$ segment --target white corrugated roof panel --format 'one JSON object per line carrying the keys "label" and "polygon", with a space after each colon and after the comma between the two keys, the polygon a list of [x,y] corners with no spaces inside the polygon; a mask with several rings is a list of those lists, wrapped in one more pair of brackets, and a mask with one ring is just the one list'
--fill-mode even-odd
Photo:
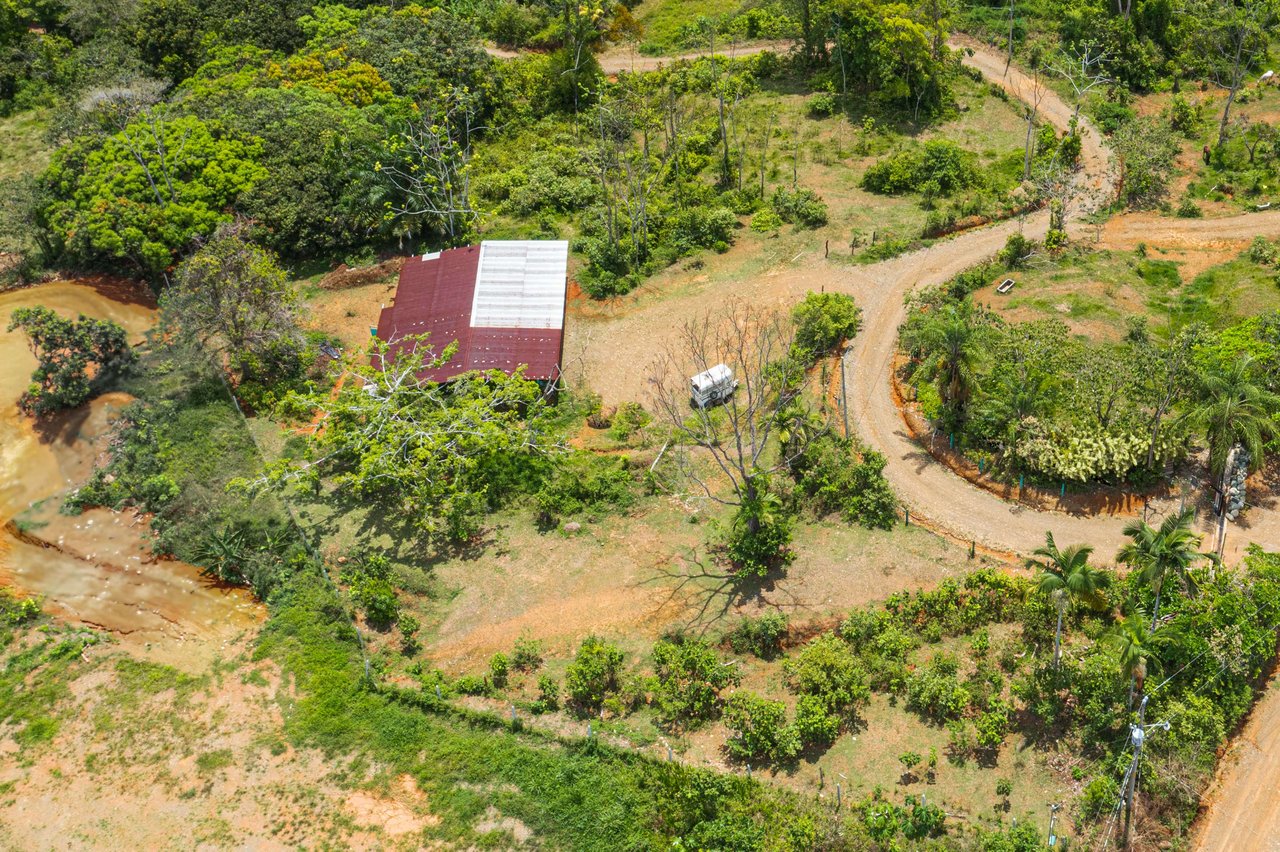
{"label": "white corrugated roof panel", "polygon": [[483,241],[481,247],[471,317],[471,327],[562,329],[566,293],[568,241]]}

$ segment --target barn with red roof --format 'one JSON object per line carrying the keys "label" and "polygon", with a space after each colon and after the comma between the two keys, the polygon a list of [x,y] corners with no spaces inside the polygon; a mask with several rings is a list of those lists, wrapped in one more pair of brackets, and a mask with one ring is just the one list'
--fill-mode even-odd
{"label": "barn with red roof", "polygon": [[423,371],[422,378],[441,383],[465,372],[497,369],[509,373],[524,365],[526,378],[552,383],[560,378],[567,281],[568,243],[564,241],[485,241],[480,244],[412,257],[402,267],[394,301],[381,312],[376,335],[389,345],[389,358],[416,344],[412,337],[428,334],[427,343],[436,353],[455,340],[459,350],[446,365]]}

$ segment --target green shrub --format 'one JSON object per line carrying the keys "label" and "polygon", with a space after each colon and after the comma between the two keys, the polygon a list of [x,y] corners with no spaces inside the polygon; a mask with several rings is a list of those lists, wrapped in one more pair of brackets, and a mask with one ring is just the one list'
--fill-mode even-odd
{"label": "green shrub", "polygon": [[1096,777],[1084,786],[1080,799],[1080,807],[1082,816],[1086,819],[1095,820],[1105,817],[1114,807],[1119,795],[1119,788],[1116,780],[1109,775],[1104,774]]}
{"label": "green shrub", "polygon": [[830,117],[837,112],[839,105],[835,94],[831,92],[818,92],[811,96],[807,103],[809,115],[820,118]]}
{"label": "green shrub", "polygon": [[582,709],[597,711],[609,693],[618,691],[624,658],[621,649],[595,636],[589,636],[582,643],[574,659],[567,668],[565,676],[565,687],[570,699]]}
{"label": "green shrub", "polygon": [[1036,241],[1027,237],[1020,232],[1014,232],[1007,238],[1005,246],[997,255],[997,260],[1010,270],[1022,268],[1034,253],[1037,245]]}
{"label": "green shrub", "polygon": [[741,653],[751,653],[763,659],[771,659],[782,651],[782,641],[786,636],[788,628],[788,620],[785,614],[778,612],[769,612],[757,618],[746,618],[729,634],[729,642],[734,651]]}
{"label": "green shrub", "polygon": [[796,729],[786,723],[786,707],[782,702],[766,699],[749,692],[739,691],[730,696],[724,708],[723,721],[731,735],[724,744],[730,756],[740,760],[767,760],[783,762],[791,760],[799,752],[800,744]]}
{"label": "green shrub", "polygon": [[818,228],[828,223],[828,209],[826,203],[813,191],[804,187],[791,190],[781,188],[777,189],[772,198],[773,209],[782,220],[806,228]]}
{"label": "green shrub", "polygon": [[858,707],[866,703],[870,696],[866,673],[847,643],[833,634],[825,634],[814,639],[805,646],[796,658],[787,661],[784,665],[789,687],[796,695],[811,696],[819,700],[828,713],[844,718],[850,718]]}
{"label": "green shrub", "polygon": [[699,249],[711,248],[721,252],[726,251],[733,241],[733,232],[739,224],[733,211],[721,206],[692,206],[678,212],[669,223],[669,243],[678,256],[690,254]]}
{"label": "green shrub", "polygon": [[1203,216],[1201,209],[1192,198],[1186,196],[1179,204],[1176,211],[1177,216],[1181,218],[1199,218]]}
{"label": "green shrub", "polygon": [[801,303],[792,310],[792,317],[795,324],[795,344],[816,355],[830,354],[845,341],[854,338],[860,326],[861,312],[850,295],[839,293],[818,293],[808,292]]}
{"label": "green shrub", "polygon": [[956,191],[978,185],[981,181],[981,176],[973,164],[973,155],[948,140],[936,139],[919,146],[912,146],[873,164],[864,174],[861,183],[865,189],[881,194],[900,194],[906,192],[920,192],[934,195],[949,196]]}
{"label": "green shrub", "polygon": [[560,707],[560,686],[553,676],[544,674],[538,678],[537,684],[539,695],[533,706],[534,713],[540,713],[553,712]]}
{"label": "green shrub", "polygon": [[[770,571],[790,563],[795,558],[791,546],[794,518],[779,507],[773,508],[767,512],[754,511],[742,505],[735,513],[724,544],[724,552],[734,569],[735,576],[740,579],[767,576]],[[750,520],[754,514],[757,526],[752,530]]]}
{"label": "green shrub", "polygon": [[969,704],[970,694],[959,682],[957,677],[958,663],[952,655],[937,653],[927,665],[918,669],[908,677],[906,685],[907,706],[929,719],[939,721],[958,719]]}
{"label": "green shrub", "polygon": [[784,222],[780,215],[774,209],[763,209],[753,215],[750,225],[751,231],[759,233],[771,233],[779,230]]}
{"label": "green shrub", "polygon": [[508,682],[510,669],[510,664],[506,654],[499,652],[493,655],[489,662],[489,668],[491,680],[494,687],[500,689],[505,688]]}
{"label": "green shrub", "polygon": [[486,679],[480,676],[467,674],[460,676],[453,682],[453,689],[461,695],[482,696],[489,694],[490,690],[490,686]]}
{"label": "green shrub", "polygon": [[673,639],[658,641],[653,649],[655,676],[655,692],[660,714],[668,722],[679,721],[697,723],[712,718],[720,708],[722,690],[739,684],[741,677],[736,667],[722,663],[717,654],[701,640],[680,636]]}
{"label": "green shrub", "polygon": [[1262,236],[1255,236],[1247,252],[1247,256],[1249,260],[1260,265],[1274,266],[1280,263],[1280,244],[1269,240]]}
{"label": "green shrub", "polygon": [[637,402],[625,402],[618,406],[612,418],[608,432],[611,438],[620,442],[625,442],[651,422],[652,416]]}
{"label": "green shrub", "polygon": [[518,671],[531,672],[540,668],[543,662],[543,650],[541,641],[525,635],[523,635],[516,640],[511,657],[511,666]]}
{"label": "green shrub", "polygon": [[845,520],[869,528],[892,529],[898,515],[898,502],[883,474],[886,459],[878,453],[865,449],[855,458],[853,441],[827,432],[811,440],[804,450],[792,463],[792,473],[808,506],[819,518],[838,511]]}
{"label": "green shrub", "polygon": [[1195,138],[1201,117],[1200,106],[1191,104],[1184,95],[1178,93],[1171,98],[1169,109],[1169,120],[1171,129],[1189,139]]}
{"label": "green shrub", "polygon": [[596,456],[589,453],[577,452],[561,458],[534,498],[537,516],[540,523],[550,525],[567,516],[584,515],[593,519],[605,513],[625,508],[634,501],[633,479],[625,457],[609,456]]}
{"label": "green shrub", "polygon": [[794,729],[799,742],[803,748],[816,748],[828,746],[838,738],[841,722],[840,717],[829,712],[822,700],[816,696],[804,695],[797,701]]}

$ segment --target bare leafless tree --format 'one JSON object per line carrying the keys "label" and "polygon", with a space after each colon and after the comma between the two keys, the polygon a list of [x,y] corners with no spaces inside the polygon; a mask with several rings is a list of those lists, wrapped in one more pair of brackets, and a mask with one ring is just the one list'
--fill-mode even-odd
{"label": "bare leafless tree", "polygon": [[1077,118],[1084,98],[1093,88],[1114,82],[1104,69],[1110,60],[1110,52],[1091,41],[1071,46],[1061,46],[1046,63],[1046,69],[1051,73],[1067,81],[1074,93],[1075,103],[1073,118]]}
{"label": "bare leafless tree", "polygon": [[[790,465],[804,451],[811,429],[795,428],[799,424],[812,426],[814,414],[801,395],[803,368],[792,360],[794,328],[788,315],[740,302],[689,319],[652,367],[650,382],[654,409],[674,431],[673,449],[683,472],[705,499],[746,509],[748,529],[754,532],[760,519],[754,515],[767,497],[769,477]],[[739,384],[734,394],[722,406],[701,408],[690,404],[690,377],[721,363],[730,366]],[[693,450],[713,461],[715,470],[729,483],[728,493],[715,485],[690,455]]]}

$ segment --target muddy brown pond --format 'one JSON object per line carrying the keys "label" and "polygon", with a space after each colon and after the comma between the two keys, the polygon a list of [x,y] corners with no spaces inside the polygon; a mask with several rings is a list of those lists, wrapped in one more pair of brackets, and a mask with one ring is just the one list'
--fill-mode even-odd
{"label": "muddy brown pond", "polygon": [[[117,322],[137,341],[155,320],[155,309],[140,295],[120,285],[55,282],[28,289],[0,293],[0,584],[22,595],[41,595],[45,610],[66,621],[98,627],[158,660],[192,666],[210,659],[262,620],[263,610],[244,590],[225,588],[206,579],[194,565],[152,557],[147,541],[145,523],[132,513],[96,509],[74,517],[58,512],[64,493],[87,478],[120,409],[131,401],[126,394],[106,394],[75,410],[36,423],[16,408],[36,363],[21,332],[4,332],[13,309],[41,304],[71,318],[80,313]],[[21,516],[21,531],[13,522]]]}

